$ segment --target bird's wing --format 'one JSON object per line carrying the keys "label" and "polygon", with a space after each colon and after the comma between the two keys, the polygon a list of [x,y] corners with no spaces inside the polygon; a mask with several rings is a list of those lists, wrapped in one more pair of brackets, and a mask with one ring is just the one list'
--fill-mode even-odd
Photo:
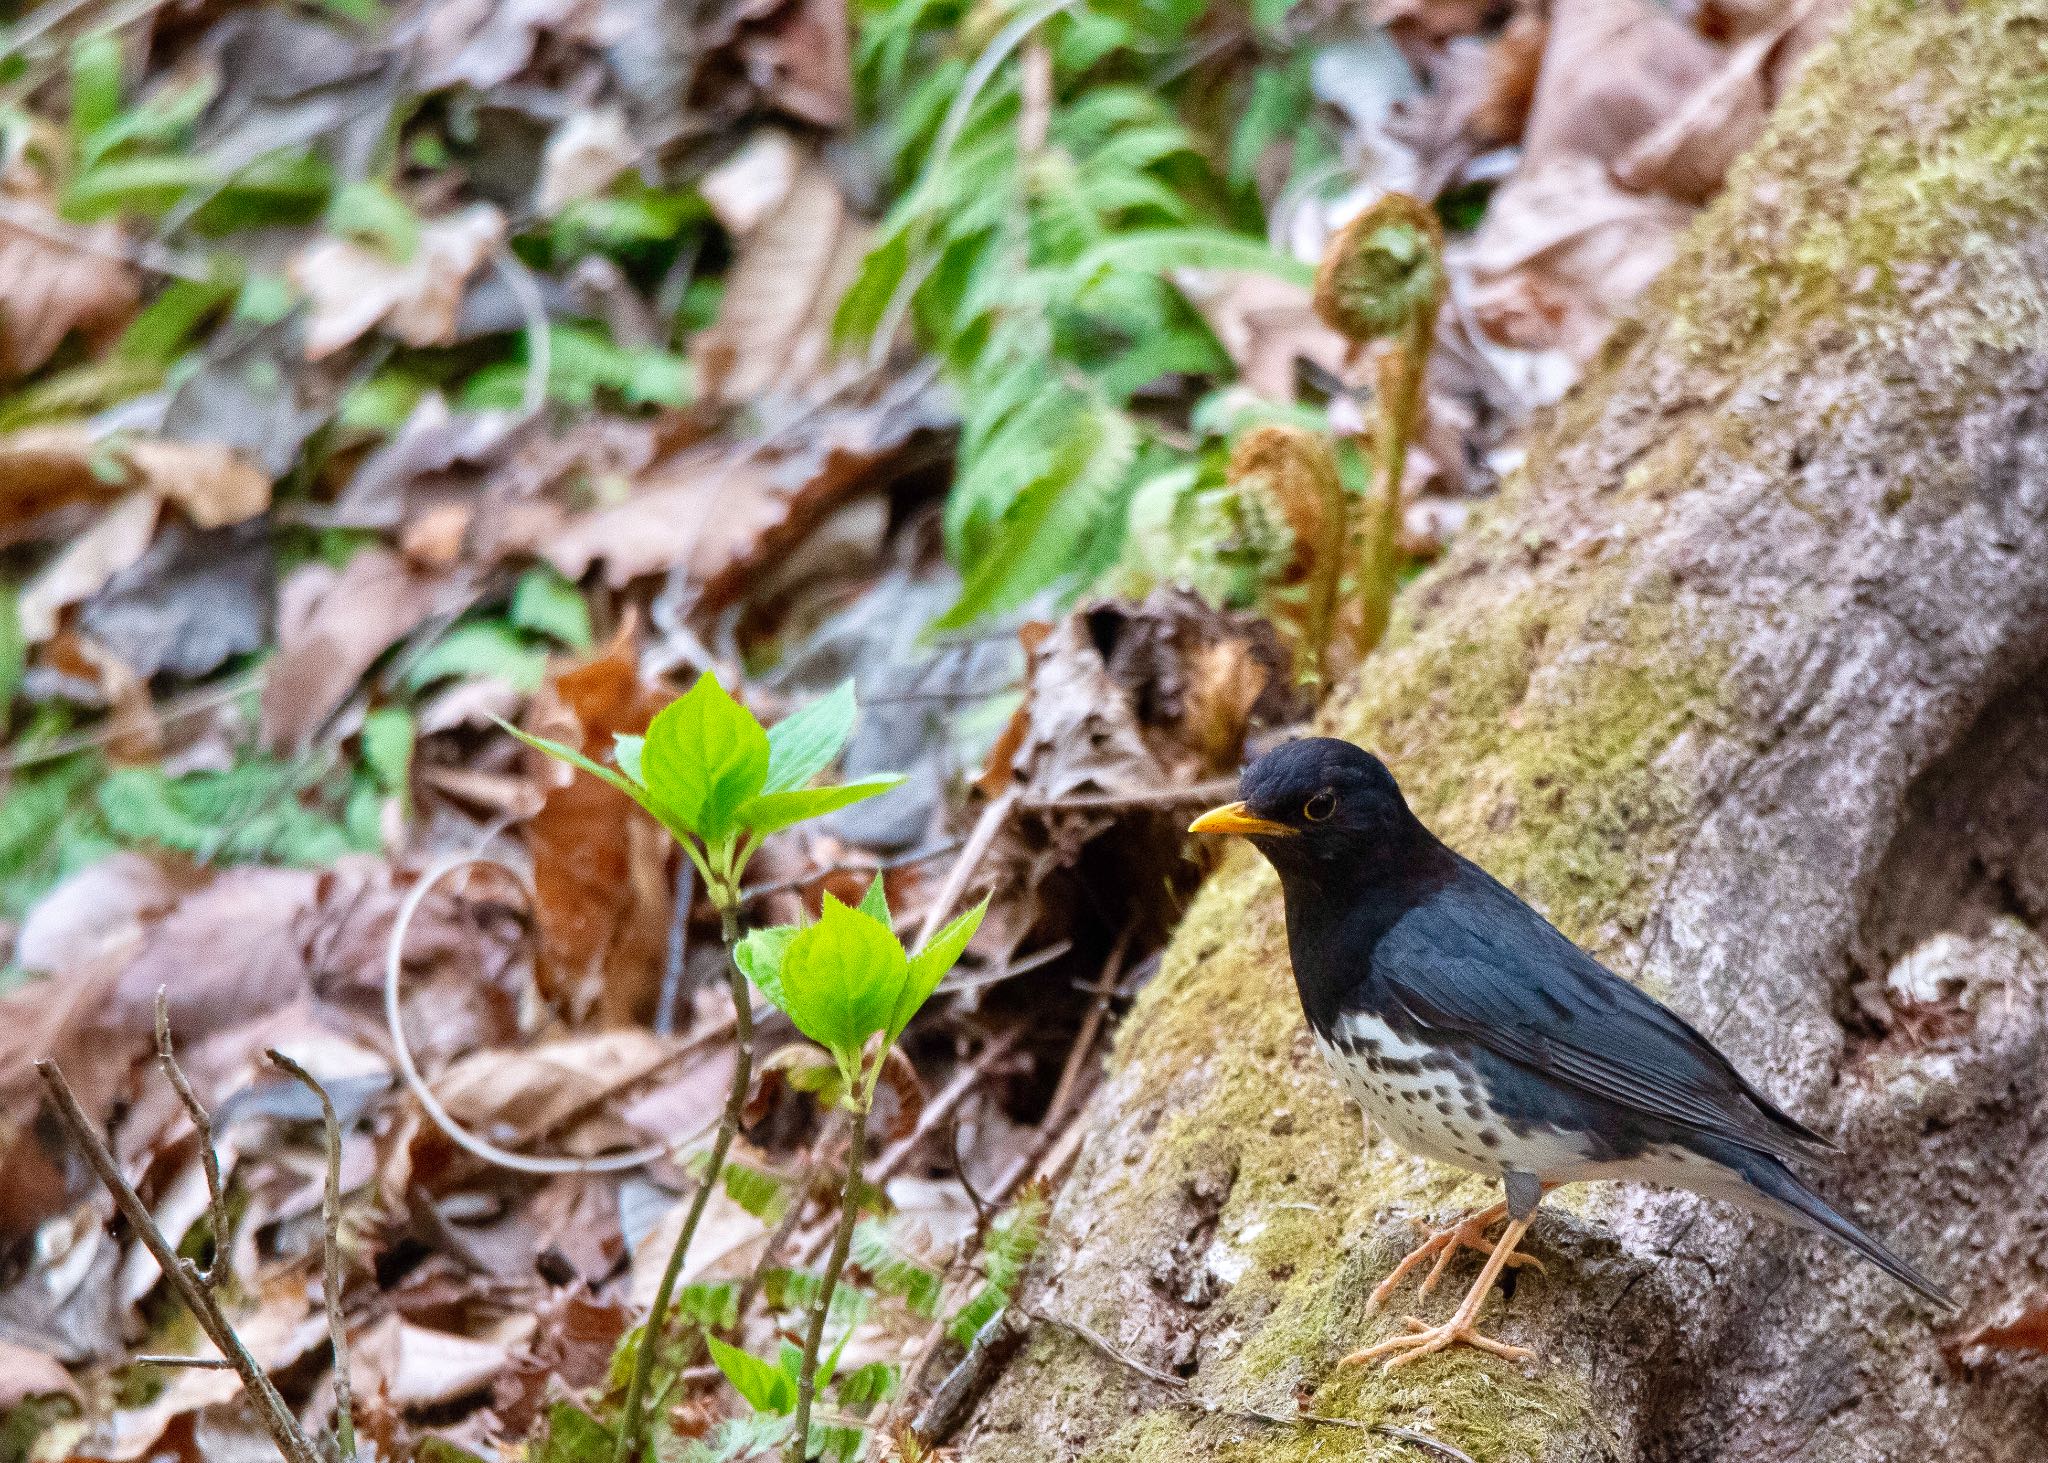
{"label": "bird's wing", "polygon": [[1424,1028],[1469,1039],[1518,1065],[1601,1098],[1782,1157],[1798,1157],[1835,1146],[1785,1114],[1748,1083],[1707,1039],[1660,1003],[1606,970],[1492,877],[1467,862],[1456,880],[1401,917],[1374,949],[1372,967],[1379,996],[1390,999]]}

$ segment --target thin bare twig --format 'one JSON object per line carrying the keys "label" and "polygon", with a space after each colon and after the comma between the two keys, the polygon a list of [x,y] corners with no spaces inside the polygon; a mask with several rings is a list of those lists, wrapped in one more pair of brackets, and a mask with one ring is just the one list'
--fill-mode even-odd
{"label": "thin bare twig", "polygon": [[1047,1110],[1043,1126],[1054,1126],[1065,1117],[1078,1088],[1086,1062],[1106,1014],[1108,1002],[1118,986],[1132,928],[1128,924],[1119,935],[1092,990],[1093,998],[1072,1045]]}
{"label": "thin bare twig", "polygon": [[336,1399],[336,1443],[343,1463],[353,1463],[356,1453],[347,1337],[342,1312],[342,1282],[339,1235],[341,1214],[341,1133],[336,1110],[324,1086],[298,1062],[273,1047],[266,1052],[268,1059],[315,1093],[322,1107],[326,1156],[326,1169],[323,1199],[323,1285],[325,1308],[333,1353]]}
{"label": "thin bare twig", "polygon": [[133,1359],[136,1364],[178,1368],[232,1370],[235,1364],[226,1358],[202,1356],[155,1354],[139,1354]]}
{"label": "thin bare twig", "polygon": [[61,1120],[126,1219],[209,1339],[240,1377],[264,1427],[289,1463],[325,1463],[260,1365],[252,1357],[199,1277],[198,1268],[180,1257],[134,1189],[120,1172],[119,1166],[54,1062],[45,1058],[34,1063]]}
{"label": "thin bare twig", "polygon": [[959,857],[950,870],[938,894],[927,908],[916,941],[916,947],[922,949],[958,901],[988,850],[1000,828],[1017,804],[1021,793],[1014,786],[986,805],[964,844]]}
{"label": "thin bare twig", "polygon": [[693,861],[686,857],[678,860],[672,891],[672,908],[663,975],[658,995],[653,1026],[655,1036],[666,1038],[673,1035],[688,953],[688,925],[695,894],[695,873]]}
{"label": "thin bare twig", "polygon": [[750,902],[768,895],[807,888],[823,879],[836,874],[856,875],[881,873],[934,860],[962,847],[964,839],[952,837],[926,847],[886,858],[862,862],[844,861],[815,868],[795,876],[748,886],[741,890],[742,902]]}
{"label": "thin bare twig", "polygon": [[1201,806],[1232,795],[1238,790],[1238,781],[1235,777],[1213,779],[1185,786],[1142,789],[1126,793],[1087,794],[1075,793],[1052,798],[1031,800],[1023,803],[1021,809],[1028,812],[1097,811],[1164,809]]}
{"label": "thin bare twig", "polygon": [[174,1056],[168,1016],[166,987],[160,985],[156,996],[155,1019],[158,1062],[195,1126],[199,1143],[199,1155],[209,1194],[214,1250],[211,1262],[198,1273],[201,1284],[210,1287],[229,1271],[230,1238],[227,1209],[209,1114],[186,1079]]}
{"label": "thin bare twig", "polygon": [[1289,1427],[1306,1424],[1380,1433],[1422,1447],[1456,1463],[1474,1463],[1467,1453],[1416,1430],[1303,1411],[1288,1414],[1220,1404],[1193,1394],[1185,1380],[1130,1356],[1094,1330],[1080,1323],[1018,1307],[1031,1320],[1074,1335],[1117,1364],[1175,1393],[1183,1404],[1206,1415]]}

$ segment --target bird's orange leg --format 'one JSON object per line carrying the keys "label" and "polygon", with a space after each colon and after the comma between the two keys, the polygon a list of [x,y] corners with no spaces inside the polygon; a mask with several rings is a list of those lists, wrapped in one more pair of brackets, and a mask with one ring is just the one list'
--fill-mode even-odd
{"label": "bird's orange leg", "polygon": [[[1368,1311],[1376,1311],[1388,1298],[1407,1274],[1426,1260],[1435,1257],[1435,1263],[1419,1288],[1424,1295],[1433,1290],[1455,1256],[1466,1248],[1490,1255],[1495,1247],[1485,1236],[1492,1224],[1508,1215],[1507,1205],[1503,1202],[1467,1216],[1446,1228],[1430,1232],[1421,1244],[1407,1254],[1375,1289],[1368,1303]],[[1543,1268],[1541,1261],[1532,1256],[1512,1253],[1505,1262],[1510,1267],[1532,1266],[1540,1272]]]}
{"label": "bird's orange leg", "polygon": [[1384,1357],[1387,1371],[1455,1344],[1467,1345],[1511,1359],[1523,1359],[1535,1354],[1528,1349],[1504,1343],[1478,1333],[1474,1324],[1486,1295],[1514,1254],[1534,1215],[1528,1218],[1511,1220],[1476,1281],[1450,1320],[1432,1328],[1414,1317],[1405,1319],[1410,1332],[1363,1349],[1344,1358],[1343,1365],[1359,1364]]}

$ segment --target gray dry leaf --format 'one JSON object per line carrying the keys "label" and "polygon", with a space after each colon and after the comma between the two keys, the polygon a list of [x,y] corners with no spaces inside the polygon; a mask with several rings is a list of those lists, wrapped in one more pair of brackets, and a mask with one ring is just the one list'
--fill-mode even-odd
{"label": "gray dry leaf", "polygon": [[331,162],[344,182],[366,179],[388,131],[404,68],[398,56],[363,46],[339,29],[279,10],[255,9],[228,14],[212,31],[207,40],[221,83],[197,130],[192,149],[212,162],[221,177],[232,176],[262,156],[284,149],[312,146]]}
{"label": "gray dry leaf", "polygon": [[207,532],[172,519],[137,563],[115,574],[100,591],[84,602],[77,619],[80,630],[113,653],[127,668],[146,681],[162,672],[189,679],[207,675],[234,657],[258,651],[268,642],[274,590],[274,553],[267,522],[260,520]]}
{"label": "gray dry leaf", "polygon": [[307,372],[302,365],[302,323],[296,317],[270,326],[224,328],[202,353],[198,366],[169,395],[160,421],[152,427],[166,437],[187,441],[218,443],[235,450],[276,480],[291,474],[309,438],[333,416],[332,392],[322,392],[316,382],[319,373]]}

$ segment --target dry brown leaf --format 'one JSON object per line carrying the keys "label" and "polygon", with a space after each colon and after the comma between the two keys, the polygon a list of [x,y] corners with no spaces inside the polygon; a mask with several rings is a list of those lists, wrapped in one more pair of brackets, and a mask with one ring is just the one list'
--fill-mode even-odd
{"label": "dry brown leaf", "polygon": [[1585,157],[1613,164],[1675,113],[1684,99],[1718,70],[1724,51],[1648,0],[1558,0],[1552,8],[1549,36],[1525,133],[1525,169],[1539,168],[1561,157]]}
{"label": "dry brown leaf", "polygon": [[[401,1408],[424,1407],[449,1402],[489,1386],[510,1360],[511,1347],[503,1342],[453,1334],[415,1325],[396,1316],[386,1316],[352,1339],[350,1350],[358,1391],[380,1396],[386,1403]],[[530,1330],[532,1317],[517,1318]]]}
{"label": "dry brown leaf", "polygon": [[[38,197],[7,194],[0,220],[0,378],[20,377],[45,363],[72,332],[81,334],[95,354],[121,330],[139,307],[140,295],[135,270],[121,259],[121,231],[111,223],[75,232],[79,244],[64,243],[58,231],[70,232]],[[33,227],[47,221],[48,229]]]}
{"label": "dry brown leaf", "polygon": [[1236,365],[1243,382],[1268,401],[1291,402],[1296,400],[1298,363],[1305,361],[1341,376],[1348,351],[1347,341],[1316,317],[1308,287],[1261,272],[1174,270],[1174,283],[1201,314]]}
{"label": "dry brown leaf", "polygon": [[300,567],[281,585],[279,593],[278,644],[262,694],[262,736],[266,746],[283,754],[302,753],[376,660],[435,612],[439,592],[436,581],[414,570],[389,550],[373,548],[358,551],[341,570],[318,562]]}
{"label": "dry brown leaf", "polygon": [[1527,168],[1497,190],[1467,256],[1474,281],[1467,303],[1475,319],[1492,339],[1527,350],[1562,349],[1581,362],[1592,357],[1615,319],[1668,263],[1692,210],[1663,196],[1625,193],[1612,183],[1603,164],[1589,157],[1560,157],[1539,168]]}
{"label": "dry brown leaf", "polygon": [[697,586],[699,609],[714,611],[759,583],[754,571],[807,541],[820,519],[870,483],[879,486],[893,460],[919,432],[948,424],[941,399],[933,392],[885,392],[881,400],[812,415],[801,439],[783,457],[737,456],[728,448],[702,447],[677,452],[653,464],[623,501],[583,513],[545,535],[519,545],[508,535],[497,544],[501,552],[520,547],[543,557],[567,577],[578,580],[601,562],[607,583],[617,588],[645,575],[681,568]]}
{"label": "dry brown leaf", "polygon": [[831,358],[830,321],[866,250],[868,229],[853,217],[836,182],[816,161],[805,161],[777,207],[739,243],[714,323],[691,340],[691,352],[700,389],[708,398],[732,402],[751,400],[774,388],[793,393],[819,374]]}
{"label": "dry brown leaf", "polygon": [[137,488],[176,503],[197,527],[211,529],[246,520],[268,508],[272,483],[263,471],[220,444],[113,435],[97,436],[83,423],[26,428],[0,438],[0,542],[15,542],[37,516],[68,503],[109,498]]}
{"label": "dry brown leaf", "polygon": [[123,971],[116,989],[113,1018],[122,1028],[145,1034],[153,1028],[153,1007],[160,987],[166,991],[173,1026],[182,1041],[193,1041],[286,1004],[306,990],[310,975],[296,925],[317,899],[320,875],[311,870],[251,867],[225,869],[148,931],[139,954]]}
{"label": "dry brown leaf", "polygon": [[63,1367],[43,1353],[0,1339],[0,1414],[32,1398],[47,1396],[64,1396],[78,1404],[83,1400],[77,1386]]}
{"label": "dry brown leaf", "polygon": [[1655,131],[1642,139],[1614,164],[1615,178],[1626,187],[1659,190],[1700,203],[1718,188],[1730,163],[1760,135],[1769,108],[1765,72],[1790,35],[1819,8],[1817,0],[1799,0],[1786,8],[1775,24],[1748,38],[1727,53],[1719,69],[1696,88]]}
{"label": "dry brown leaf", "polygon": [[622,1029],[594,1035],[570,1038],[522,1051],[481,1051],[462,1058],[432,1082],[435,1094],[462,1125],[485,1133],[508,1130],[520,1134],[550,1131],[588,1109],[598,1114],[598,1120],[580,1123],[558,1142],[568,1152],[591,1151],[617,1140],[623,1128],[610,1118],[609,1096],[658,1068],[667,1058],[666,1046],[644,1030]]}
{"label": "dry brown leaf", "polygon": [[[620,791],[551,760],[535,758],[535,769],[548,780],[545,803],[526,828],[533,864],[540,951],[535,976],[543,994],[579,1018],[595,1007],[603,1024],[614,1025],[642,1016],[651,1005],[663,972],[672,903],[666,835]],[[536,704],[528,727],[601,760],[610,757],[615,734],[641,734],[664,699],[639,681],[633,624],[628,620],[598,656],[561,673]]]}
{"label": "dry brown leaf", "polygon": [[533,208],[541,217],[551,217],[568,205],[598,195],[635,161],[638,150],[629,132],[624,112],[617,107],[577,110],[558,126],[546,144]]}
{"label": "dry brown leaf", "polygon": [[14,948],[14,963],[28,971],[62,975],[94,961],[134,953],[146,923],[167,913],[198,881],[189,874],[139,852],[123,850],[102,858],[64,879],[39,899],[26,915]]}
{"label": "dry brown leaf", "polygon": [[605,1381],[613,1351],[635,1317],[624,1303],[606,1303],[571,1292],[552,1295],[538,1312],[535,1336],[498,1378],[493,1391],[493,1409],[506,1435],[518,1436],[528,1432],[556,1382],[574,1392]]}
{"label": "dry brown leaf", "polygon": [[62,612],[99,592],[113,577],[136,563],[149,550],[161,509],[160,499],[146,492],[132,494],[102,514],[89,528],[75,537],[19,592],[17,612],[22,635],[30,644],[40,644],[56,634]]}
{"label": "dry brown leaf", "polygon": [[790,0],[773,13],[764,25],[742,39],[741,49],[753,64],[749,70],[770,76],[769,99],[783,111],[823,129],[838,129],[852,120],[851,52],[846,0]]}
{"label": "dry brown leaf", "polygon": [[411,259],[400,262],[375,247],[347,239],[323,238],[305,247],[286,265],[289,278],[310,300],[305,349],[307,360],[321,360],[380,325],[405,344],[420,347],[451,343],[468,279],[505,240],[505,218],[495,206],[481,203],[424,223]]}
{"label": "dry brown leaf", "polygon": [[[737,1278],[748,1274],[768,1237],[763,1222],[732,1199],[721,1185],[711,1191],[679,1278],[686,1285],[704,1280]],[[629,1302],[640,1312],[649,1307],[690,1204],[687,1196],[677,1201],[634,1248],[627,1291]],[[739,1161],[752,1161],[737,1153]]]}

